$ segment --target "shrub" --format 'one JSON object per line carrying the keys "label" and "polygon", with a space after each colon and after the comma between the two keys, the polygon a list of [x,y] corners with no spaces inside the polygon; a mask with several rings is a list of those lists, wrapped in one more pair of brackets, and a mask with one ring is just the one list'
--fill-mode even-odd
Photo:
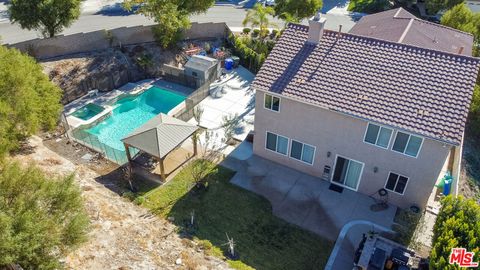
{"label": "shrub", "polygon": [[57,269],[61,268],[60,258],[64,257],[71,249],[85,240],[89,221],[84,209],[83,202],[79,187],[75,185],[73,176],[54,178],[47,176],[37,168],[32,166],[25,169],[15,163],[0,165],[0,267],[14,264],[18,264],[24,269]]}
{"label": "shrub", "polygon": [[133,202],[137,205],[142,205],[145,201],[145,197],[143,196],[139,196],[135,198]]}
{"label": "shrub", "polygon": [[449,265],[449,258],[452,248],[459,247],[465,248],[469,251],[476,253],[473,261],[479,261],[480,257],[480,206],[472,199],[465,199],[462,197],[455,198],[451,196],[447,196],[442,201],[442,207],[436,221],[434,228],[433,243],[430,258],[430,269],[461,269],[457,266]]}
{"label": "shrub", "polygon": [[[234,50],[234,55],[237,55],[240,59],[240,63],[252,72],[255,73],[259,70],[268,55],[273,47],[275,43],[272,41],[262,41],[258,39],[253,39],[247,36],[238,37],[232,34],[229,37],[230,42],[233,44]],[[255,29],[259,31],[261,30]]]}
{"label": "shrub", "polygon": [[255,37],[259,36],[260,32],[260,30],[258,29],[254,29],[253,32],[253,36]]}
{"label": "shrub", "polygon": [[56,125],[59,119],[59,114],[62,107],[60,101],[62,93],[59,87],[49,81],[49,77],[43,73],[42,67],[31,57],[22,53],[15,49],[10,49],[0,45],[0,158],[6,154],[13,150],[18,149],[20,142],[32,134],[42,129],[53,129]]}
{"label": "shrub", "polygon": [[262,37],[267,37],[270,33],[271,32],[267,29],[264,29],[262,32]]}
{"label": "shrub", "polygon": [[474,92],[472,98],[472,102],[470,108],[470,112],[468,120],[469,124],[469,128],[473,135],[475,136],[479,136],[480,134],[480,86],[477,84],[474,89]]}
{"label": "shrub", "polygon": [[249,28],[243,28],[243,33],[247,35],[251,32],[251,29]]}
{"label": "shrub", "polygon": [[271,34],[272,38],[277,38],[279,34],[279,31],[277,29],[273,29]]}

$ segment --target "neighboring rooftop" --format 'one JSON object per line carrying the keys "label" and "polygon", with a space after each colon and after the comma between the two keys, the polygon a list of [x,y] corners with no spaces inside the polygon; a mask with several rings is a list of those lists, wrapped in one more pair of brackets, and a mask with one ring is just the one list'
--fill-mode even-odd
{"label": "neighboring rooftop", "polygon": [[435,23],[422,20],[402,8],[390,10],[362,17],[348,33],[371,37],[389,41],[412,45],[424,48],[471,56],[473,45],[473,35]]}
{"label": "neighboring rooftop", "polygon": [[462,138],[466,119],[479,66],[479,59],[471,57],[446,53],[362,36],[325,30],[319,44],[307,42],[309,26],[290,24],[261,68],[253,84],[254,89],[272,92],[356,117],[398,128],[455,145],[460,145]]}

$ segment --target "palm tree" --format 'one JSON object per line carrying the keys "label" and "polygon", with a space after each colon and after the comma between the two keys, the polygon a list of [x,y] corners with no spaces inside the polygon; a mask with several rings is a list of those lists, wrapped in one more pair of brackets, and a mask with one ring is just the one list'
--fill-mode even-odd
{"label": "palm tree", "polygon": [[244,27],[249,23],[251,23],[252,29],[256,27],[260,28],[260,38],[263,39],[267,35],[269,27],[277,27],[275,23],[270,22],[270,16],[274,16],[275,12],[273,8],[264,6],[258,2],[253,8],[248,11],[245,18],[242,23]]}

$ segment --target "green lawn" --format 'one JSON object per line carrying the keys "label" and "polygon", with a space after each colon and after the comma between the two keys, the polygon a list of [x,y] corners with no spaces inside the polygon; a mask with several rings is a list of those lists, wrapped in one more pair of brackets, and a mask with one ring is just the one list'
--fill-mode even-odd
{"label": "green lawn", "polygon": [[[193,236],[213,253],[219,256],[227,249],[226,233],[236,242],[236,250],[240,257],[240,261],[228,261],[231,266],[238,269],[251,269],[250,267],[258,269],[323,269],[333,246],[331,242],[288,223],[272,215],[271,205],[267,200],[255,194],[230,184],[229,180],[235,173],[223,167],[219,167],[208,176],[209,186],[207,190],[197,191],[190,191],[191,179],[189,172],[191,167],[187,167],[168,183],[145,194],[143,205],[161,216],[173,217],[177,226],[183,228],[190,217],[190,212],[195,211],[195,219],[197,226]],[[213,247],[208,247],[211,243]]]}

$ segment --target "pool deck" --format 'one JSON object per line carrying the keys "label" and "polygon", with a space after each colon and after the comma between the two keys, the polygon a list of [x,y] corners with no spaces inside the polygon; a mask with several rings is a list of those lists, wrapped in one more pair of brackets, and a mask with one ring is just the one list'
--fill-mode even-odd
{"label": "pool deck", "polygon": [[[225,117],[229,117],[235,120],[233,139],[239,141],[243,141],[254,128],[255,100],[255,91],[249,87],[254,78],[253,74],[243,67],[239,66],[227,74],[222,81],[213,83],[210,88],[210,95],[200,102],[197,106],[201,107],[204,111],[198,124],[202,127],[212,132],[217,144],[223,144],[224,155],[234,150],[235,147],[227,146],[221,141],[225,136],[223,125]],[[195,120],[191,118],[190,123],[197,124]],[[204,136],[200,136],[200,141],[204,140]]]}

